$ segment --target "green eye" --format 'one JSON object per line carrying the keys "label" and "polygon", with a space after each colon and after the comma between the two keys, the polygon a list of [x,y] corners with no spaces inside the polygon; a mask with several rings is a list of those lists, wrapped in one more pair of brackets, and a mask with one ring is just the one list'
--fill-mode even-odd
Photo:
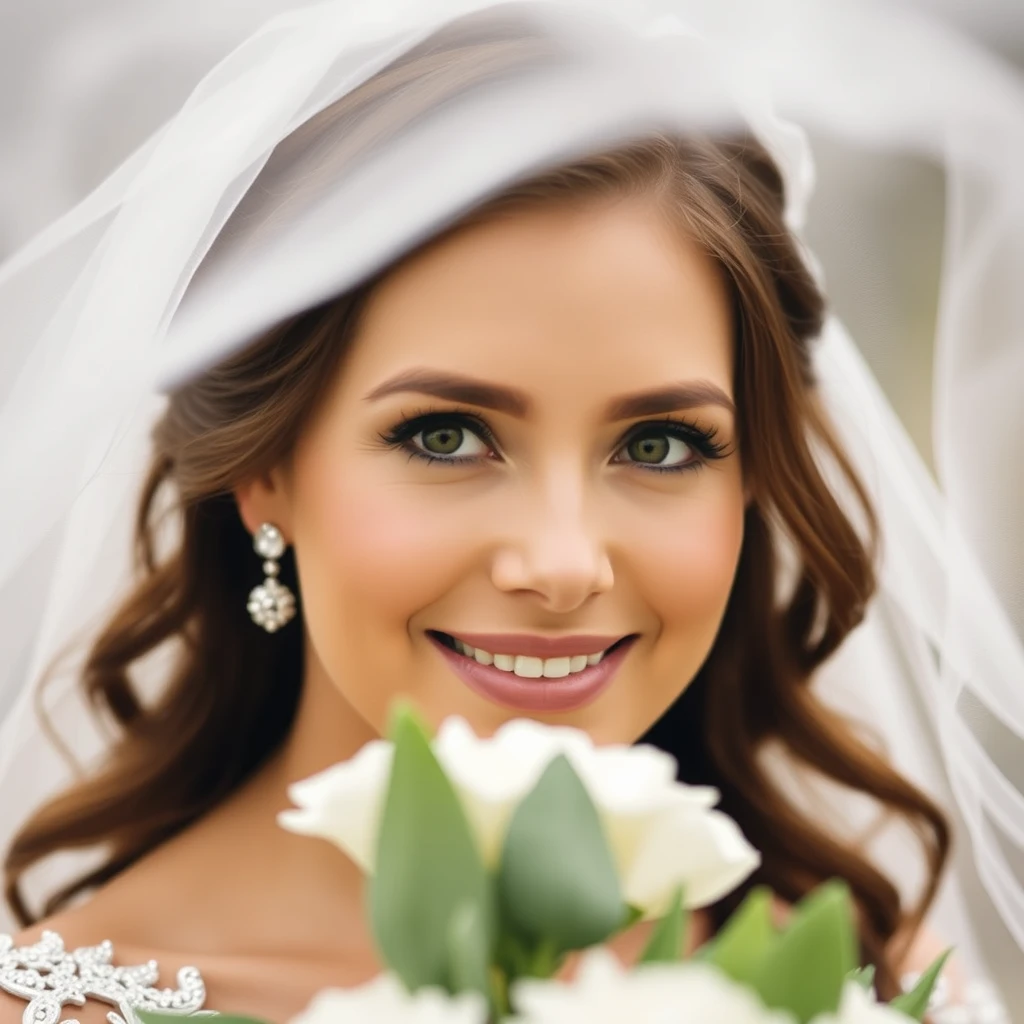
{"label": "green eye", "polygon": [[387,447],[405,450],[408,455],[434,463],[453,465],[477,463],[489,456],[496,445],[488,426],[473,415],[451,412],[442,414],[424,413],[404,420],[387,433],[378,435]]}
{"label": "green eye", "polygon": [[440,455],[451,455],[462,445],[464,436],[462,428],[450,425],[445,425],[421,432],[423,448],[430,453]]}
{"label": "green eye", "polygon": [[702,452],[701,443],[690,436],[690,430],[684,432],[676,423],[669,423],[661,427],[649,427],[633,436],[622,447],[623,461],[654,470],[671,471],[700,467],[708,459],[717,457],[717,450],[708,444],[709,451]]}
{"label": "green eye", "polygon": [[627,450],[630,458],[638,462],[650,464],[657,464],[662,462],[668,455],[670,448],[670,441],[666,436],[648,435],[650,436],[636,438],[628,443]]}

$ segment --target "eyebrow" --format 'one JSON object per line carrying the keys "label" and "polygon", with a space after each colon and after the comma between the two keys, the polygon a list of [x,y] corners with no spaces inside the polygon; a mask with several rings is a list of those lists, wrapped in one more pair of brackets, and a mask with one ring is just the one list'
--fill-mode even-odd
{"label": "eyebrow", "polygon": [[[501,412],[522,419],[529,414],[531,403],[528,397],[518,389],[502,386],[459,374],[422,368],[414,368],[400,373],[379,385],[365,396],[364,401],[376,401],[397,393],[417,393]],[[732,400],[720,387],[706,380],[693,380],[617,397],[609,402],[605,411],[606,418],[611,421],[654,415],[707,405],[717,405],[735,414],[735,406]]]}

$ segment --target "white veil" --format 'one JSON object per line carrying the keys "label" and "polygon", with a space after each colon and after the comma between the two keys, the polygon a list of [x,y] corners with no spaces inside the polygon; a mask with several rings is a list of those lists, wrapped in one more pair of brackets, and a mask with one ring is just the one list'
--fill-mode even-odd
{"label": "white veil", "polygon": [[[815,357],[823,400],[879,510],[884,545],[880,592],[865,623],[826,667],[819,685],[884,732],[897,763],[953,810],[961,837],[957,866],[940,900],[937,929],[961,947],[972,971],[994,973],[1010,1003],[1024,1003],[1024,878],[1019,863],[1024,844],[1024,410],[1015,393],[1024,377],[1024,83],[958,37],[912,14],[861,0],[646,0],[488,3],[484,0],[331,0],[277,17],[212,70],[179,113],[88,198],[0,268],[0,850],[33,806],[103,749],[104,723],[93,723],[75,688],[73,657],[40,693],[33,684],[62,644],[93,629],[127,581],[131,515],[146,463],[146,430],[164,388],[217,361],[275,321],[351,286],[515,177],[650,130],[750,125],[776,158],[787,180],[790,225],[799,232],[814,176],[804,128],[860,145],[913,151],[945,166],[947,211],[935,385],[939,491],[839,322],[830,320]],[[495,44],[471,80],[406,90],[392,103],[345,100],[383,68],[431,48],[442,26],[451,35]],[[335,143],[328,152],[280,142],[336,101]],[[906,873],[899,843],[879,849],[893,875]],[[39,722],[40,702],[63,746],[59,752]],[[63,861],[45,867],[50,882],[71,868]]]}

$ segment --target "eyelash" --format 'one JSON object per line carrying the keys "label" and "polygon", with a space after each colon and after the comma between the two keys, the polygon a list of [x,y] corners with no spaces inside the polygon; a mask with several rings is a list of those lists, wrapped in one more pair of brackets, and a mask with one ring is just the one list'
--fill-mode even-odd
{"label": "eyelash", "polygon": [[[453,411],[449,412],[421,412],[404,419],[387,432],[378,435],[382,443],[389,448],[399,448],[407,452],[411,458],[418,458],[430,463],[457,465],[476,461],[476,456],[448,458],[430,453],[410,443],[417,434],[442,426],[454,425],[464,429],[468,426],[483,442],[492,448],[498,448],[492,432],[485,422],[476,415],[468,412]],[[718,432],[717,428],[704,429],[689,421],[678,419],[665,419],[644,422],[635,426],[620,443],[618,451],[639,437],[666,435],[676,438],[693,448],[699,458],[684,465],[664,466],[634,462],[628,463],[643,469],[661,473],[676,473],[701,469],[709,462],[726,457],[727,445],[715,441]]]}

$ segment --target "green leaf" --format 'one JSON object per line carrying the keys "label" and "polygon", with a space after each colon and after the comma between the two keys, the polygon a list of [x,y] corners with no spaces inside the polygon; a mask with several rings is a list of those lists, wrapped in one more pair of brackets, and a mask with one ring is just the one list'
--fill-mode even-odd
{"label": "green leaf", "polygon": [[856,969],[847,976],[849,981],[853,981],[861,986],[866,991],[870,991],[874,983],[876,969],[874,965],[866,965],[868,966]]}
{"label": "green leaf", "polygon": [[713,940],[700,949],[694,958],[713,964],[734,980],[749,985],[754,983],[760,965],[775,943],[777,935],[771,916],[772,893],[767,888],[757,887],[752,890]]}
{"label": "green leaf", "polygon": [[628,913],[621,895],[616,869],[596,810],[584,786],[564,755],[553,759],[534,788],[513,812],[501,857],[498,876],[498,891],[504,924],[534,944],[546,940],[560,952],[580,949],[603,941],[620,929]]}
{"label": "green leaf", "polygon": [[841,882],[830,882],[821,886],[798,906],[794,918],[786,929],[778,934],[771,948],[757,966],[752,981],[767,1007],[790,1011],[804,1024],[819,1014],[834,1012],[838,1009],[845,980],[856,967],[856,937],[848,888]]}
{"label": "green leaf", "polygon": [[489,970],[489,959],[490,947],[484,922],[478,906],[467,904],[460,907],[450,919],[448,933],[448,948],[449,968],[452,990],[456,992],[467,991],[488,992],[490,983]]}
{"label": "green leaf", "polygon": [[657,923],[649,939],[639,960],[640,963],[678,962],[682,956],[688,916],[682,905],[682,889],[677,887],[668,911]]}
{"label": "green leaf", "polygon": [[626,910],[626,915],[620,927],[620,930],[626,930],[636,923],[643,919],[644,915],[644,911],[640,908],[632,905],[627,905]]}
{"label": "green leaf", "polygon": [[[374,936],[384,960],[411,991],[433,984],[454,992],[470,978],[479,983],[478,956],[489,962],[494,928],[494,886],[485,868],[458,797],[433,754],[426,732],[411,709],[400,707],[394,714],[391,734],[396,749],[379,834],[376,870],[370,884],[370,909]],[[471,943],[479,941],[483,950],[475,953],[468,948]],[[486,971],[481,992],[487,993]]]}
{"label": "green leaf", "polygon": [[953,951],[951,947],[934,961],[930,967],[924,972],[916,985],[909,993],[905,993],[892,1001],[890,1006],[915,1020],[922,1021],[930,999],[943,967]]}

